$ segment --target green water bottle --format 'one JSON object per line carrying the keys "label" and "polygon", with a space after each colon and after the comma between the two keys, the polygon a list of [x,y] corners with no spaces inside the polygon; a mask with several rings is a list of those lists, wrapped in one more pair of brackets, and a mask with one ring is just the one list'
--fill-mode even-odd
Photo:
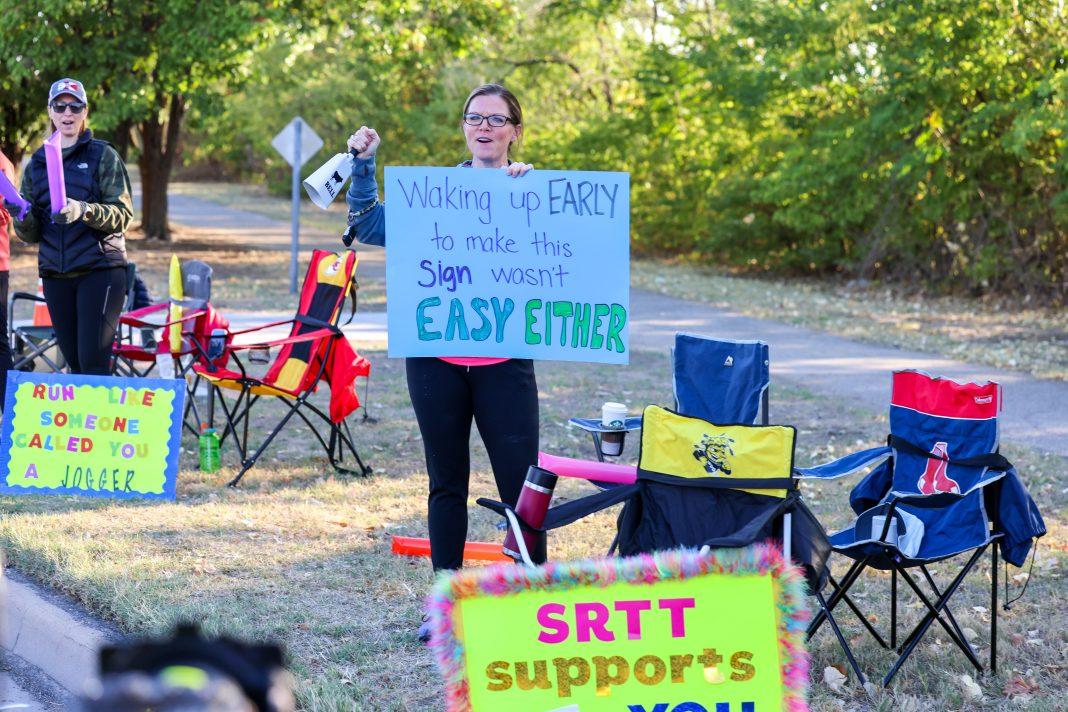
{"label": "green water bottle", "polygon": [[204,472],[212,473],[217,472],[220,466],[220,440],[214,428],[209,428],[202,424],[202,431],[199,437],[199,469]]}

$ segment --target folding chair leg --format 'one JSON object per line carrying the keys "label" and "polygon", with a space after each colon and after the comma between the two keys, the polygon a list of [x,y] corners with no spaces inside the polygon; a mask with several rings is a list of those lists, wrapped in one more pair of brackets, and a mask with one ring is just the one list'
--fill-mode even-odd
{"label": "folding chair leg", "polygon": [[[347,440],[346,444],[349,446],[350,450],[360,469],[361,476],[368,476],[373,473],[373,469],[365,464],[359,454],[355,446],[355,442],[353,438],[349,427],[347,421],[342,421],[346,434]],[[339,452],[341,444],[339,442]]]}
{"label": "folding chair leg", "polygon": [[209,427],[214,428],[215,404],[215,390],[209,383],[208,392],[208,419]]}
{"label": "folding chair leg", "polygon": [[891,569],[891,616],[890,647],[897,650],[897,569]]}
{"label": "folding chair leg", "polygon": [[[940,615],[940,611],[956,591],[974,564],[984,552],[980,546],[947,588],[936,603],[932,606],[920,589],[906,572],[901,571],[902,577],[906,582],[927,606],[930,611],[908,637],[903,651],[883,680],[883,686],[888,687],[893,678],[904,663],[912,653],[925,633],[937,619],[952,639],[955,635]],[[982,672],[981,664],[979,664],[970,648],[966,643],[962,650],[978,671]]]}
{"label": "folding chair leg", "polygon": [[232,411],[228,406],[218,386],[211,387],[218,392],[219,402],[224,414],[226,421],[226,425],[220,437],[220,445],[224,442],[227,436],[232,434],[240,458],[242,462],[246,459],[247,447],[247,443],[243,443],[238,437],[236,427],[238,423],[234,421],[239,419],[239,415],[242,401],[245,400],[246,392],[244,389],[237,397]]}
{"label": "folding chair leg", "polygon": [[[933,590],[936,597],[936,603],[945,601],[944,610],[937,615],[937,620],[951,640],[962,650],[979,672],[983,671],[976,655],[957,624],[948,606],[948,599],[943,599],[943,595],[938,589],[928,572],[927,579],[929,584]],[[931,603],[911,577],[906,572],[902,571],[902,576],[929,610],[933,610],[936,604]],[[903,645],[908,645],[919,630],[919,626],[910,633]],[[945,613],[945,619],[941,614]]]}
{"label": "folding chair leg", "polygon": [[[948,605],[943,609],[947,619],[961,641],[966,641],[966,637],[963,632],[952,613]],[[921,565],[920,568],[926,579],[929,585],[934,592],[936,596],[941,596],[936,583],[926,567]]]}
{"label": "folding chair leg", "polygon": [[605,462],[604,456],[602,450],[601,438],[599,433],[591,431],[590,433],[594,444],[595,452],[598,462]]}
{"label": "folding chair leg", "polygon": [[[356,448],[346,421],[342,421],[346,431],[344,436],[338,425],[334,424],[324,412],[310,403],[304,401],[300,402],[318,416],[330,427],[331,431],[329,445],[324,441],[309,418],[301,412],[297,413],[304,421],[320,441],[327,453],[332,466],[339,472],[352,475],[368,476],[372,473],[372,469],[364,464]],[[342,466],[340,457],[343,445],[347,445],[360,469],[358,472]],[[335,460],[335,445],[338,456]]]}
{"label": "folding chair leg", "polygon": [[[845,595],[848,589],[856,580],[866,564],[867,559],[862,560],[855,560],[840,583],[834,581],[833,577],[828,578],[836,589],[827,603],[826,612],[832,612]],[[810,640],[818,630],[826,618],[825,610],[821,609],[816,615],[807,630],[806,640]]]}
{"label": "folding chair leg", "polygon": [[[199,437],[199,427],[203,421],[200,420],[199,414],[195,404],[195,394],[196,382],[195,380],[192,388],[187,388],[187,398],[185,408],[183,415],[183,424],[184,428],[189,430],[195,437]],[[193,416],[195,425],[191,425],[188,419],[191,412]]]}
{"label": "folding chair leg", "polygon": [[814,618],[808,629],[806,640],[810,640],[825,620],[830,619],[830,614],[837,605],[844,601],[860,622],[879,645],[884,648],[889,647],[881,635],[858,607],[848,594],[848,590],[855,582],[864,569],[867,559],[860,561],[856,561],[840,583],[829,577],[831,584],[835,589],[825,612],[822,608]]}
{"label": "folding chair leg", "polygon": [[[272,431],[252,456],[243,460],[242,464],[242,468],[239,472],[228,484],[229,487],[236,487],[246,472],[254,466],[258,458],[296,412],[296,408],[294,406]],[[247,416],[245,424],[247,434],[247,425],[248,419]]]}
{"label": "folding chair leg", "polygon": [[860,682],[862,686],[867,682],[867,678],[861,671],[858,664],[833,615],[827,608],[827,602],[822,593],[817,591],[815,595],[820,606],[820,610],[824,614],[834,633],[842,650],[845,654],[850,665],[856,677]]}
{"label": "folding chair leg", "polygon": [[882,648],[886,649],[890,648],[875,627],[859,609],[847,592],[842,596],[842,600],[846,603],[863,626],[867,629],[869,633]]}
{"label": "folding chair leg", "polygon": [[990,639],[990,670],[992,675],[996,675],[997,635],[998,597],[997,591],[998,579],[998,542],[991,542],[991,616]]}

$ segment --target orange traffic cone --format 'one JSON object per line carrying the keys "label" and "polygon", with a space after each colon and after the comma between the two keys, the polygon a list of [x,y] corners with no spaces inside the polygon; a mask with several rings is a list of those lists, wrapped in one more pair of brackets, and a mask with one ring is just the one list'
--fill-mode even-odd
{"label": "orange traffic cone", "polygon": [[[43,301],[35,302],[33,317],[33,326],[53,326],[47,304]],[[43,287],[43,282],[39,277],[37,288],[37,296],[44,300]]]}

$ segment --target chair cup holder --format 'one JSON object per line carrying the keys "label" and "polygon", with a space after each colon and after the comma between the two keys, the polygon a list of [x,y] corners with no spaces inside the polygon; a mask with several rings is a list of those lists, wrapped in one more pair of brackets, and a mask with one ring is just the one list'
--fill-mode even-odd
{"label": "chair cup holder", "polygon": [[603,455],[615,457],[621,455],[625,444],[626,430],[620,430],[618,431],[607,431],[600,433],[600,450]]}

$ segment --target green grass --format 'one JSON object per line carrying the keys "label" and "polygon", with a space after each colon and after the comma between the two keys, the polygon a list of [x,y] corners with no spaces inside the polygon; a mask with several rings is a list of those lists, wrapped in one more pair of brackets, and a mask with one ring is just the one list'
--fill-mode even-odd
{"label": "green grass", "polygon": [[[428,561],[396,557],[389,552],[390,534],[425,536],[425,477],[420,440],[405,388],[402,362],[370,352],[374,368],[371,409],[377,423],[353,423],[362,453],[376,471],[369,480],[335,475],[302,426],[289,427],[236,492],[222,486],[235,472],[234,451],[224,446],[224,469],[210,476],[193,469],[195,443],[185,439],[177,502],[170,504],[113,502],[62,497],[1,498],[0,544],[18,569],[71,595],[131,633],[161,633],[179,619],[198,619],[208,631],[282,641],[289,654],[302,707],[313,710],[441,710],[441,685],[428,650],[414,641],[422,603],[431,581]],[[1041,545],[1029,594],[1001,619],[1001,677],[981,681],[987,700],[984,706],[962,701],[956,678],[970,671],[939,631],[923,644],[889,693],[880,693],[875,709],[891,710],[913,699],[920,708],[977,709],[1007,705],[1006,684],[1018,677],[1039,687],[1025,709],[1054,709],[1068,689],[1064,679],[1065,619],[1064,459],[1007,448],[1042,507],[1052,534]],[[670,401],[670,365],[666,354],[637,352],[630,366],[607,369],[593,364],[538,364],[543,449],[564,455],[588,456],[586,436],[563,426],[567,417],[609,398],[637,405]],[[776,386],[772,394],[773,419],[799,428],[798,463],[807,464],[881,441],[887,418],[848,412],[809,391]],[[552,538],[550,555],[555,558],[584,557],[602,552],[613,537],[614,511],[575,524]],[[838,696],[821,683],[824,667],[845,662],[827,630],[813,644],[813,710],[857,709],[866,698],[855,686]],[[804,485],[807,501],[830,529],[848,522],[847,497],[854,480]],[[956,608],[961,624],[986,636],[989,598],[985,564],[962,588]],[[863,667],[875,676],[892,662],[844,611],[840,616]],[[860,585],[859,598],[881,625],[887,623],[886,577],[875,575]],[[475,434],[471,498],[496,495],[487,459]],[[499,540],[493,516],[471,504],[470,540]],[[250,431],[261,434],[283,410],[268,402]],[[568,480],[558,488],[558,501],[586,493],[586,485]],[[914,621],[919,613],[904,596],[903,615]],[[936,566],[942,582],[956,565]],[[636,443],[631,438],[625,458],[633,458]]]}

